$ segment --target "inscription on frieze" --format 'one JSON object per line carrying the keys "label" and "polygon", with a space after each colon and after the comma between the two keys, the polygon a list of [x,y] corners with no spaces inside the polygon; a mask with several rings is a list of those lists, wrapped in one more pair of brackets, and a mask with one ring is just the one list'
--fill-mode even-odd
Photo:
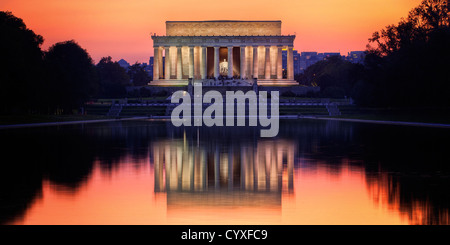
{"label": "inscription on frieze", "polygon": [[165,46],[167,45],[172,46],[181,45],[185,46],[190,45],[202,46],[205,45],[209,46],[220,45],[227,45],[232,44],[238,46],[243,44],[258,45],[292,45],[294,40],[295,36],[291,36],[275,37],[263,36],[259,37],[251,36],[253,37],[240,36],[215,38],[211,37],[199,37],[197,36],[193,37],[185,36],[181,37],[175,36],[152,36],[154,42],[154,46]]}

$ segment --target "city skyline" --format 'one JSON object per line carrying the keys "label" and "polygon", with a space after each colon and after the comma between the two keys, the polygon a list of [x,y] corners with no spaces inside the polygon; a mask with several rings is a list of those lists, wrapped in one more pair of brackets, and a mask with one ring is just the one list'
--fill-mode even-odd
{"label": "city skyline", "polygon": [[[6,1],[0,3],[1,10],[10,11],[15,15],[23,19],[26,25],[36,33],[43,36],[45,40],[42,48],[45,50],[55,43],[73,39],[90,53],[95,62],[99,61],[101,57],[110,56],[116,61],[124,59],[130,63],[141,62],[148,62],[150,56],[153,56],[153,44],[149,34],[165,35],[164,29],[165,21],[174,20],[214,20],[219,19],[242,20],[281,20],[283,24],[282,35],[296,34],[294,48],[300,52],[315,51],[320,53],[331,52],[340,52],[342,56],[353,50],[364,50],[372,33],[383,28],[387,25],[398,22],[402,17],[407,17],[409,11],[421,1],[419,0],[401,0],[393,3],[386,0],[380,1],[367,0],[363,2],[354,0],[342,1],[338,2],[330,0],[316,2],[309,0],[295,2],[281,1],[275,5],[269,1],[247,2],[230,1],[225,4],[221,2],[209,2],[205,4],[199,0],[195,4],[183,5],[179,1],[151,2],[141,1],[125,2],[121,0],[109,1],[80,1],[67,3],[53,0],[40,1],[37,5],[34,0]],[[249,12],[250,6],[254,10]]]}

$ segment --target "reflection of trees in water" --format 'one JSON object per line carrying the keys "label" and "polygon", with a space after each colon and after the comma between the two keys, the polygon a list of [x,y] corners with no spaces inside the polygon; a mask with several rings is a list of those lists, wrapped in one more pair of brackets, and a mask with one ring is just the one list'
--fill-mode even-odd
{"label": "reflection of trees in water", "polygon": [[111,123],[108,128],[97,124],[75,125],[59,127],[50,127],[4,130],[0,131],[0,136],[3,142],[8,142],[0,149],[0,153],[3,158],[0,174],[0,223],[9,222],[23,214],[36,198],[41,194],[43,180],[49,180],[53,184],[66,186],[68,191],[76,192],[78,187],[86,182],[92,171],[94,162],[99,162],[104,171],[108,171],[114,166],[118,164],[122,158],[130,155],[135,158],[142,158],[147,156],[149,143],[154,138],[165,134],[165,124],[155,124],[151,125],[147,123],[130,125],[118,123]]}
{"label": "reflection of trees in water", "polygon": [[[342,166],[343,159],[348,159],[349,164],[362,166],[365,170],[368,191],[372,196],[375,203],[386,205],[391,209],[397,209],[413,224],[449,224],[450,194],[447,189],[450,184],[450,174],[449,157],[446,149],[448,145],[444,143],[449,137],[449,132],[444,129],[413,127],[404,127],[369,124],[354,124],[334,122],[324,122],[323,124],[309,125],[318,132],[309,135],[310,139],[306,140],[298,139],[299,154],[306,158],[311,165],[323,161],[333,171],[339,172]],[[289,135],[305,135],[308,127],[293,127]],[[316,142],[316,146],[302,146],[309,142]]]}
{"label": "reflection of trees in water", "polygon": [[[388,195],[396,195],[398,200],[399,210],[407,216],[412,223],[417,224],[449,224],[450,193],[447,191],[450,184],[449,173],[450,175],[449,157],[447,153],[447,146],[446,141],[449,137],[449,132],[444,129],[407,127],[391,127],[397,129],[389,131],[380,127],[380,130],[386,130],[378,134],[373,134],[371,143],[368,147],[371,156],[378,156],[378,160],[383,171],[383,173],[376,171],[367,171],[378,180],[379,185],[386,186]],[[375,145],[376,141],[386,143]],[[388,177],[383,176],[384,173]]]}
{"label": "reflection of trees in water", "polygon": [[[288,162],[293,161],[293,167],[311,167],[318,164],[325,164],[331,172],[339,174],[343,160],[353,166],[357,165],[365,169],[368,189],[375,203],[387,204],[391,208],[398,209],[408,217],[411,223],[424,224],[448,224],[450,202],[448,190],[450,169],[445,142],[450,133],[442,129],[346,123],[310,120],[281,122],[279,137],[269,140],[259,138],[259,129],[251,127],[187,128],[174,128],[167,122],[117,122],[109,124],[93,124],[8,130],[0,131],[3,142],[9,142],[0,151],[4,158],[0,175],[0,223],[5,223],[20,217],[31,204],[41,193],[43,180],[47,179],[56,184],[68,187],[74,192],[90,176],[95,161],[100,162],[102,169],[107,172],[127,157],[142,159],[150,155],[156,174],[161,157],[157,152],[164,151],[163,159],[180,159],[188,162],[186,171],[181,172],[182,180],[190,180],[179,184],[179,167],[169,169],[169,179],[163,174],[165,182],[159,183],[159,191],[167,191],[166,185],[184,190],[218,190],[273,191],[278,193],[286,188],[280,185],[279,173],[284,169],[291,173]],[[171,152],[166,157],[167,146]],[[195,177],[190,181],[193,172]]]}
{"label": "reflection of trees in water", "polygon": [[428,177],[418,176],[401,176],[384,172],[373,174],[373,177],[367,179],[367,186],[369,193],[372,197],[375,204],[387,207],[389,209],[399,210],[403,217],[407,217],[411,224],[417,225],[426,224],[432,225],[445,224],[449,224],[449,219],[448,194],[446,193],[448,186],[448,180],[440,181],[432,180]]}

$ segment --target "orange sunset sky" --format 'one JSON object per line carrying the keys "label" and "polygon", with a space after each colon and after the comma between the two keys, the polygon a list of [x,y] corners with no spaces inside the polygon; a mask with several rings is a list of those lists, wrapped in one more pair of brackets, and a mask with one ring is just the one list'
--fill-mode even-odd
{"label": "orange sunset sky", "polygon": [[11,11],[14,15],[23,19],[28,27],[44,37],[45,41],[42,48],[45,50],[54,43],[73,39],[89,52],[96,63],[104,56],[112,56],[113,60],[126,59],[129,63],[140,62],[147,62],[153,54],[152,41],[149,33],[165,34],[165,20],[282,20],[282,35],[293,34],[297,35],[294,45],[295,49],[301,51],[340,52],[346,55],[348,51],[364,49],[372,33],[390,24],[395,24],[413,8],[419,4],[422,0],[226,0],[222,1],[212,0],[60,0],[0,0],[0,11]]}

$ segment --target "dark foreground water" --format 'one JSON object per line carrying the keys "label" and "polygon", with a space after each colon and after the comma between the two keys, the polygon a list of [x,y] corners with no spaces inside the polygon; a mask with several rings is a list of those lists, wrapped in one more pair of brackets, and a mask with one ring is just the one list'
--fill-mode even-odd
{"label": "dark foreground water", "polygon": [[136,121],[19,129],[0,130],[1,147],[0,194],[0,224],[449,224],[450,192],[450,129],[428,128],[312,120],[282,121],[278,138],[259,138],[259,129],[249,127],[219,128],[174,128],[169,121]]}

